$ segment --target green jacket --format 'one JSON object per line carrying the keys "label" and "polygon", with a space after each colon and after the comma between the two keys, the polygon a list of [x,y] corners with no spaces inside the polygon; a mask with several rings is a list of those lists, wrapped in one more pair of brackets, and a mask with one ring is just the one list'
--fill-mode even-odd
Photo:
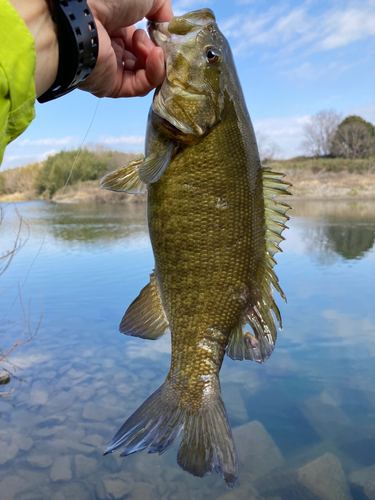
{"label": "green jacket", "polygon": [[26,129],[35,116],[34,106],[36,96],[34,78],[36,62],[36,56],[33,38],[24,22],[12,5],[6,0],[0,0],[0,129],[0,165],[3,158],[5,147]]}

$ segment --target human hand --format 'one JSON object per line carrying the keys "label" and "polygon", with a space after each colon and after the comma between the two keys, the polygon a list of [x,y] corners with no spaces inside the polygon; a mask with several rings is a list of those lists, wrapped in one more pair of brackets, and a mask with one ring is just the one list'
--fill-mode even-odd
{"label": "human hand", "polygon": [[99,53],[95,68],[91,74],[79,87],[99,97],[126,97],[143,96],[162,83],[165,76],[165,68],[163,52],[161,48],[155,46],[153,42],[149,39],[144,30],[136,29],[133,24],[145,17],[160,22],[169,22],[173,16],[171,4],[171,0],[88,0],[88,4],[95,20],[98,33],[99,45]]}

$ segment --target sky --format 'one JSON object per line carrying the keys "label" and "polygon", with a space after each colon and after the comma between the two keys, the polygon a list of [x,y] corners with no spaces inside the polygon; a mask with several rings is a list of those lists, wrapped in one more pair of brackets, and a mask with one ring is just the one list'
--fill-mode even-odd
{"label": "sky", "polygon": [[[231,45],[247,105],[255,130],[263,144],[274,148],[280,158],[288,158],[302,154],[303,127],[313,115],[322,110],[334,110],[343,117],[356,114],[375,124],[375,0],[276,0],[211,0],[207,2],[199,0],[171,0],[175,15],[209,6],[214,11],[219,27]],[[6,148],[2,170],[42,160],[62,150],[100,144],[105,147],[122,151],[143,152],[148,110],[152,101],[152,93],[145,97],[126,99],[99,99],[83,91],[77,90],[61,98],[44,104],[36,104],[36,118],[25,132]],[[141,21],[138,27],[144,27],[145,23]]]}

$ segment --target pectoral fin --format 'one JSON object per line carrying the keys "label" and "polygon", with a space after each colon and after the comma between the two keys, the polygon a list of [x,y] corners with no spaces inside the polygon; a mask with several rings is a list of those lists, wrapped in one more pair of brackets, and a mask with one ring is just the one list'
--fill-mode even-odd
{"label": "pectoral fin", "polygon": [[146,184],[154,183],[158,181],[170,162],[172,154],[174,149],[173,144],[170,144],[164,151],[150,154],[142,163],[139,167],[138,174],[141,181]]}
{"label": "pectoral fin", "polygon": [[138,296],[131,304],[127,310],[120,324],[120,332],[131,336],[135,336],[147,339],[155,340],[163,335],[167,332],[169,325],[162,303],[156,278],[154,272],[150,276],[150,283],[143,288]]}
{"label": "pectoral fin", "polygon": [[140,179],[138,173],[139,168],[144,162],[144,156],[131,161],[124,166],[106,175],[101,179],[100,188],[115,191],[137,194],[142,193],[146,191],[146,186]]}

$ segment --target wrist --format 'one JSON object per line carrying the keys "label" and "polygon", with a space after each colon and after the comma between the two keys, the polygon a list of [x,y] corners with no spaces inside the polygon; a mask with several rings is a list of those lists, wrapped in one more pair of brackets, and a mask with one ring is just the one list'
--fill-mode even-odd
{"label": "wrist", "polygon": [[57,74],[59,59],[59,52],[56,26],[52,19],[51,14],[47,0],[10,0],[10,2],[18,12],[21,17],[27,26],[34,40],[36,55],[35,84],[36,93],[38,97],[48,90],[55,80]]}

